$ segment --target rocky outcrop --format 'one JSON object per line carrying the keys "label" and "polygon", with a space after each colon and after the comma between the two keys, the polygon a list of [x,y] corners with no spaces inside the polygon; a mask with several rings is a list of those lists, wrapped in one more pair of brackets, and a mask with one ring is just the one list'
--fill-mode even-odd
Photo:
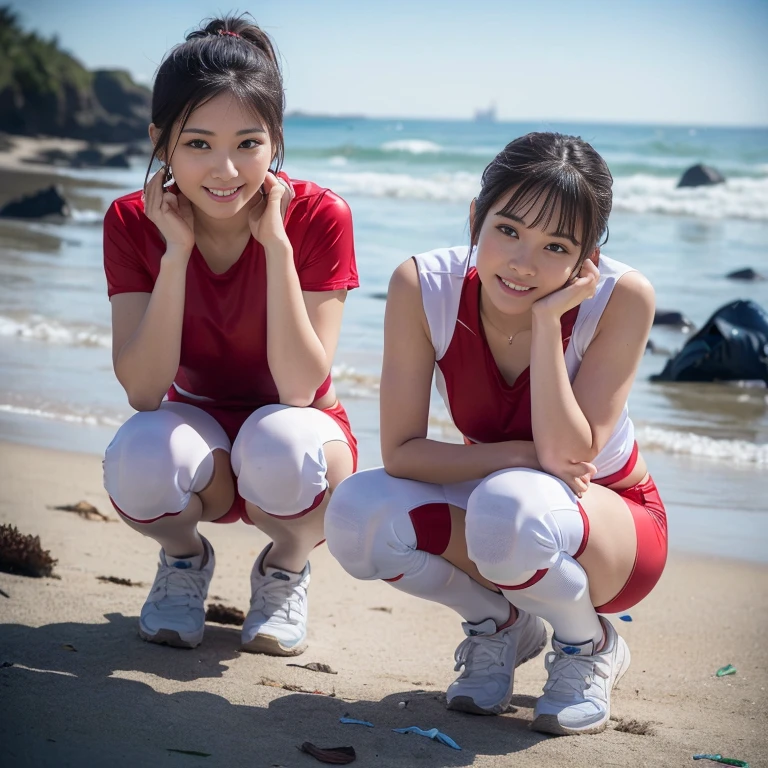
{"label": "rocky outcrop", "polygon": [[127,72],[104,70],[89,72],[75,59],[59,49],[56,42],[43,40],[34,33],[24,33],[15,15],[8,8],[0,8],[0,56],[0,132],[19,135],[65,137],[105,143],[122,143],[144,138],[150,118],[151,91],[143,86],[134,83]]}
{"label": "rocky outcrop", "polygon": [[0,218],[40,218],[53,215],[66,217],[70,215],[70,208],[62,193],[62,188],[58,186],[51,186],[47,188],[26,196],[11,201],[0,209]]}
{"label": "rocky outcrop", "polygon": [[725,182],[725,178],[715,169],[709,166],[702,164],[697,164],[686,170],[677,185],[678,188],[685,187],[692,187],[713,185]]}

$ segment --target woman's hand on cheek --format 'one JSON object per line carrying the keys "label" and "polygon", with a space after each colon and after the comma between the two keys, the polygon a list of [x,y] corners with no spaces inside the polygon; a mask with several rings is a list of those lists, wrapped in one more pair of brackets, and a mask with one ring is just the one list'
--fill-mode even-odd
{"label": "woman's hand on cheek", "polygon": [[152,178],[147,185],[144,195],[144,213],[157,227],[165,241],[168,248],[174,247],[189,254],[194,246],[194,215],[190,201],[181,193],[175,194],[162,186],[165,178],[165,168],[161,168]]}
{"label": "woman's hand on cheek", "polygon": [[250,210],[249,217],[249,225],[253,236],[265,249],[271,246],[288,243],[284,222],[285,213],[294,193],[280,180],[273,173],[269,172],[266,177],[263,186],[263,199]]}
{"label": "woman's hand on cheek", "polygon": [[584,301],[594,296],[599,280],[599,270],[589,258],[584,261],[578,275],[571,279],[561,288],[535,302],[532,307],[534,315],[547,315],[559,318],[571,309],[579,305]]}

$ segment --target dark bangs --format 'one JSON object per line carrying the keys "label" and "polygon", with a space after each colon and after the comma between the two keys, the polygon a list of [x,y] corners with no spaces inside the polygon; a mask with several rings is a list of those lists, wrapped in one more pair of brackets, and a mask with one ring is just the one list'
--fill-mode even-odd
{"label": "dark bangs", "polygon": [[[579,138],[553,133],[530,133],[508,144],[485,169],[482,178],[481,190],[475,201],[475,213],[471,228],[471,245],[476,247],[481,229],[489,213],[500,213],[524,219],[536,208],[541,206],[531,225],[579,243],[580,253],[577,269],[594,248],[607,242],[607,223],[612,205],[612,178],[606,163],[591,146]],[[501,210],[496,209],[501,199],[511,193],[509,199]]]}
{"label": "dark bangs", "polygon": [[[564,168],[555,174],[543,174],[526,178],[518,184],[504,207],[498,212],[524,219],[540,205],[537,215],[531,223],[531,227],[544,230],[573,241],[580,249],[580,262],[592,251],[600,236],[597,207],[590,189],[583,178],[569,169]],[[551,226],[557,211],[557,221]]]}

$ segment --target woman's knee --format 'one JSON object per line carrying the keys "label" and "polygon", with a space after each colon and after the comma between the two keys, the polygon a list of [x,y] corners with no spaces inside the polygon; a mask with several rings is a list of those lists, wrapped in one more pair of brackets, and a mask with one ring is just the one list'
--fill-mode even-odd
{"label": "woman's knee", "polygon": [[244,499],[270,515],[278,517],[295,517],[309,512],[320,504],[328,487],[326,458],[324,454],[322,436],[317,428],[316,416],[329,417],[313,409],[273,405],[256,410],[243,424],[234,443],[232,451],[232,467],[238,479],[238,490]]}
{"label": "woman's knee", "polygon": [[468,554],[485,578],[498,583],[509,583],[511,573],[526,573],[549,567],[561,551],[567,551],[570,537],[564,537],[561,527],[562,515],[579,514],[575,496],[556,478],[545,473],[527,469],[515,468],[494,473],[480,483],[469,498],[466,517],[466,534]]}
{"label": "woman's knee", "polygon": [[140,523],[148,523],[165,515],[178,513],[188,505],[192,493],[202,490],[211,479],[214,469],[213,449],[199,433],[175,412],[161,408],[156,411],[136,413],[120,428],[106,451],[103,464],[104,486],[116,507],[126,517]]}
{"label": "woman's knee", "polygon": [[415,551],[416,535],[407,510],[414,505],[408,496],[407,484],[424,485],[390,476],[381,468],[356,473],[343,481],[333,493],[325,515],[325,534],[329,550],[349,574],[359,579],[370,580],[395,578],[406,570],[402,561]]}

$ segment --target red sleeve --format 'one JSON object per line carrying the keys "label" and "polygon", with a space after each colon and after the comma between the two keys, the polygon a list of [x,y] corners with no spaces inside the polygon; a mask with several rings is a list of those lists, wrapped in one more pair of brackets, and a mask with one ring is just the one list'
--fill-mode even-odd
{"label": "red sleeve", "polygon": [[139,222],[135,220],[137,212],[127,205],[114,201],[105,215],[103,232],[104,250],[104,265],[109,297],[122,293],[135,292],[151,293],[154,287],[154,281],[141,252],[141,244],[144,239],[141,235]]}
{"label": "red sleeve", "polygon": [[329,291],[355,288],[359,286],[354,247],[352,220],[351,212],[346,202],[327,189],[312,211],[304,234],[297,261],[297,269],[302,291]]}

